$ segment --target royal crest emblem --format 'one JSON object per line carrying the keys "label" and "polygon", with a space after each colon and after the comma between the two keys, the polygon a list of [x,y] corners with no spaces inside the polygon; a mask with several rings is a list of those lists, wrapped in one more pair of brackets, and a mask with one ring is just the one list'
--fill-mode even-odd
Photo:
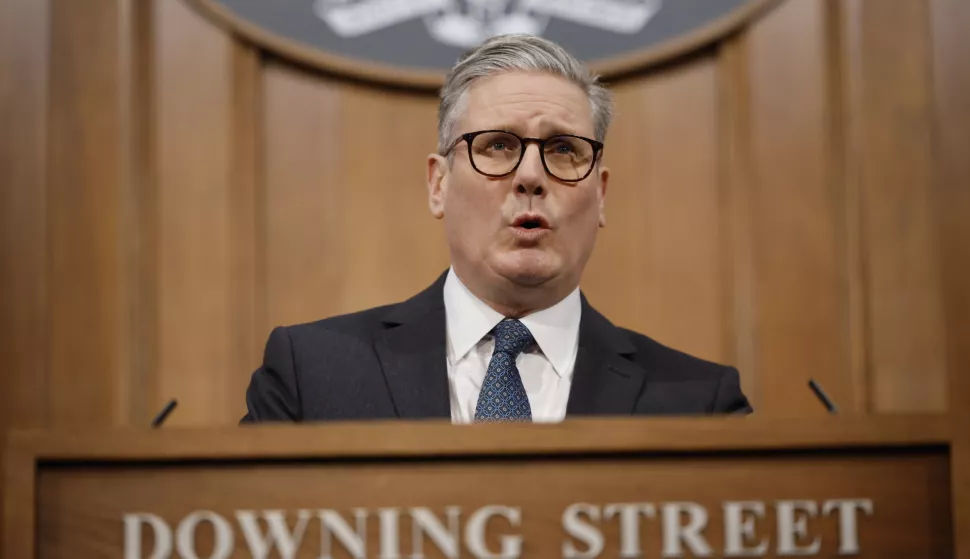
{"label": "royal crest emblem", "polygon": [[553,17],[619,34],[634,34],[640,32],[661,8],[664,0],[383,0],[315,0],[314,11],[339,36],[349,38],[375,32],[414,19],[422,19],[431,37],[443,44],[463,48],[470,48],[493,36],[510,33],[524,33],[541,36]]}
{"label": "royal crest emblem", "polygon": [[276,54],[330,71],[371,81],[428,89],[439,88],[447,72],[464,53],[492,36],[511,33],[526,33],[544,37],[559,44],[607,79],[682,55],[727,36],[779,0],[187,0],[241,36]]}

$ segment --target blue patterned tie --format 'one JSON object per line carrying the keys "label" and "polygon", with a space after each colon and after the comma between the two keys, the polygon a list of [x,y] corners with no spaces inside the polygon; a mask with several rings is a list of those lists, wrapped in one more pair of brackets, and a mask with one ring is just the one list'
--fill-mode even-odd
{"label": "blue patterned tie", "polygon": [[516,319],[505,319],[496,326],[493,331],[495,346],[483,383],[476,407],[475,420],[479,422],[510,421],[531,421],[532,417],[530,404],[516,364],[516,356],[535,342],[534,338],[526,326]]}

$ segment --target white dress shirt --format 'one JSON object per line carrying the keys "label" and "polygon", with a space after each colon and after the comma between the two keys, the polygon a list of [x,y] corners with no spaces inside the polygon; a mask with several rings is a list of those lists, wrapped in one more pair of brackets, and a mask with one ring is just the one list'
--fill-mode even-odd
{"label": "white dress shirt", "polygon": [[[537,343],[517,356],[516,363],[531,406],[533,422],[558,422],[564,419],[578,347],[578,339],[581,314],[581,300],[578,288],[555,305],[520,319],[533,335]],[[449,270],[444,286],[447,339],[447,365],[449,382],[452,423],[470,423],[474,421],[478,398],[494,348],[494,341],[490,332],[504,317],[472,294],[453,271]]]}

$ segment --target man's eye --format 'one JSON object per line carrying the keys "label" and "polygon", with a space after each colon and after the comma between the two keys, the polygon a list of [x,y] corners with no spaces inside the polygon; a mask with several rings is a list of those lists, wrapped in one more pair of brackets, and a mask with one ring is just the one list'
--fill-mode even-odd
{"label": "man's eye", "polygon": [[572,146],[566,143],[556,143],[551,146],[551,152],[557,155],[569,155],[575,152]]}
{"label": "man's eye", "polygon": [[506,149],[506,144],[505,142],[501,142],[495,141],[497,142],[493,142],[489,145],[489,149],[497,151]]}

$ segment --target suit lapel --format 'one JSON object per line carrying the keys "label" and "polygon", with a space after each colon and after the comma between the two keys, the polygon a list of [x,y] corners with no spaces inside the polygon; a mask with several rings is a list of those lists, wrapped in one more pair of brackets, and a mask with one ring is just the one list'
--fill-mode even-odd
{"label": "suit lapel", "polygon": [[[446,331],[443,289],[445,273],[431,287],[407,301],[391,307],[383,322],[383,330],[376,335],[375,348],[398,416],[407,419],[432,418],[450,418],[450,401],[446,360]],[[636,350],[625,334],[589,305],[583,296],[578,351],[567,408],[567,416],[600,415],[630,415],[643,391],[646,372],[629,358]]]}
{"label": "suit lapel", "polygon": [[446,359],[446,332],[443,296],[444,274],[431,287],[407,301],[392,307],[383,321],[384,330],[376,335],[375,348],[398,416],[407,419],[432,418],[450,418],[450,403]]}
{"label": "suit lapel", "polygon": [[645,381],[645,371],[628,357],[637,351],[625,334],[589,305],[583,296],[579,340],[579,348],[567,408],[567,416],[600,415],[630,415],[634,410],[636,403],[642,392]]}

